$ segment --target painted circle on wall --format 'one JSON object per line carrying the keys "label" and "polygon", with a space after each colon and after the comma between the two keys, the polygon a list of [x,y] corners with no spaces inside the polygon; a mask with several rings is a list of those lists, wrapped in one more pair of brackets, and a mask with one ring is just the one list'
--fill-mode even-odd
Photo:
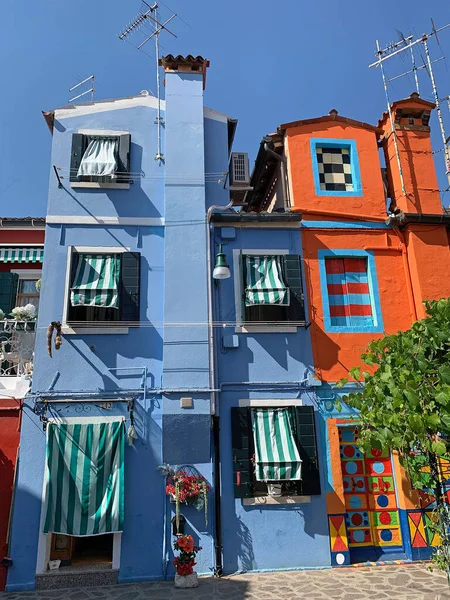
{"label": "painted circle on wall", "polygon": [[382,530],[380,533],[380,536],[383,541],[388,542],[392,541],[393,535],[391,530],[387,529],[386,530]]}
{"label": "painted circle on wall", "polygon": [[389,498],[385,495],[379,495],[377,499],[377,504],[382,508],[384,508],[388,506],[389,502]]}
{"label": "painted circle on wall", "polygon": [[364,542],[365,538],[365,534],[363,530],[356,530],[352,532],[354,542],[359,543],[360,543]]}
{"label": "painted circle on wall", "polygon": [[351,475],[355,474],[357,471],[357,466],[355,462],[351,461],[350,460],[347,464],[346,462],[345,468],[346,472]]}
{"label": "painted circle on wall", "polygon": [[351,508],[358,509],[362,506],[362,500],[360,497],[356,496],[351,496],[349,500],[349,504]]}
{"label": "painted circle on wall", "polygon": [[355,454],[355,448],[351,445],[347,445],[349,446],[344,446],[343,451],[344,455],[349,458],[353,457]]}
{"label": "painted circle on wall", "polygon": [[339,566],[340,565],[344,564],[345,560],[345,558],[344,554],[340,553],[339,552],[336,556],[336,562]]}
{"label": "painted circle on wall", "polygon": [[375,473],[379,474],[383,473],[385,469],[385,465],[381,462],[377,462],[379,461],[373,463],[372,467]]}
{"label": "painted circle on wall", "polygon": [[364,481],[363,479],[359,479],[356,483],[357,487],[359,488],[363,488],[364,486]]}
{"label": "painted circle on wall", "polygon": [[363,518],[361,514],[359,513],[355,513],[357,514],[352,515],[351,522],[353,526],[358,526],[362,525],[363,521]]}
{"label": "painted circle on wall", "polygon": [[389,512],[381,512],[379,516],[380,523],[384,525],[388,525],[391,524],[392,520],[391,516]]}
{"label": "painted circle on wall", "polygon": [[372,447],[371,452],[372,456],[376,458],[380,457],[382,455],[382,451],[381,449],[373,448]]}
{"label": "painted circle on wall", "polygon": [[348,428],[342,428],[341,436],[342,440],[346,442],[350,442],[354,441],[354,433],[352,429],[347,427]]}

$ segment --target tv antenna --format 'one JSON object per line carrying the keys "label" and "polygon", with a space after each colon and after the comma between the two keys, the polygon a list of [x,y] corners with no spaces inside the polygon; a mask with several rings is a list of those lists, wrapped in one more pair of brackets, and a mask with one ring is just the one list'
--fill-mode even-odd
{"label": "tv antenna", "polygon": [[68,100],[69,104],[80,98],[90,93],[91,93],[91,100],[94,101],[95,87],[95,76],[91,75],[85,79],[69,89],[69,93],[81,86],[90,82],[90,88],[80,93],[74,97]]}
{"label": "tv antenna", "polygon": [[155,39],[156,71],[157,99],[157,116],[155,121],[158,133],[157,138],[157,150],[155,158],[160,165],[164,160],[161,147],[161,128],[164,123],[161,114],[161,89],[159,59],[159,36],[162,31],[165,31],[176,38],[177,36],[165,26],[178,15],[174,12],[164,23],[160,23],[158,11],[159,6],[157,2],[151,5],[144,0],[142,0],[149,10],[140,13],[136,19],[118,36],[122,40],[126,39],[137,30],[149,25],[153,30],[151,34],[144,39],[136,48],[140,51],[150,40]]}
{"label": "tv antenna", "polygon": [[[450,186],[450,137],[447,137],[441,108],[441,101],[447,101],[450,97],[440,98],[438,92],[435,78],[433,70],[433,64],[445,58],[444,55],[432,61],[429,49],[428,40],[434,36],[440,48],[438,33],[450,27],[450,23],[441,27],[436,29],[433,19],[431,19],[432,31],[419,37],[415,40],[412,35],[405,37],[399,32],[401,39],[381,49],[376,39],[377,53],[376,51],[377,61],[369,65],[369,68],[375,67],[379,67],[382,77],[391,127],[403,194],[406,195],[397,137],[387,83],[413,73],[414,75],[417,93],[419,93],[419,82],[417,72],[422,69],[426,70],[430,78],[433,95],[436,108],[440,131],[443,143],[443,148],[445,163],[445,171]],[[412,69],[387,80],[383,62],[407,50],[411,53]],[[414,53],[415,46],[421,43],[425,52],[426,62],[422,56],[423,64],[417,68]]]}

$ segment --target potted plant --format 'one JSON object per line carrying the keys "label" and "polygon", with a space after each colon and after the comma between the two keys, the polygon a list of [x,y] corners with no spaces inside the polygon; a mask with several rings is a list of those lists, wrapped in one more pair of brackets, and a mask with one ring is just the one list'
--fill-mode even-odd
{"label": "potted plant", "polygon": [[174,543],[174,550],[180,552],[179,556],[175,557],[173,564],[176,568],[175,583],[175,587],[182,588],[193,588],[198,586],[198,582],[197,573],[192,569],[196,564],[195,559],[197,554],[202,548],[199,546],[194,545],[194,541],[191,535],[181,535],[183,536],[178,536]]}
{"label": "potted plant", "polygon": [[[27,321],[35,321],[37,316],[36,311],[36,307],[30,303],[24,306],[18,306],[13,309],[10,314],[16,321],[16,322],[20,321],[24,321],[26,323],[23,326],[24,330],[27,330]],[[15,329],[19,330],[16,323]]]}

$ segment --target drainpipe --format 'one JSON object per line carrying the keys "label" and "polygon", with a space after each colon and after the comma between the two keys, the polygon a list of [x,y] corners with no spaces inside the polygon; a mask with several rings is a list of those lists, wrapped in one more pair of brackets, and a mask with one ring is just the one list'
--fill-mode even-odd
{"label": "drainpipe", "polygon": [[232,209],[233,201],[231,201],[225,206],[214,205],[209,208],[206,215],[206,241],[207,263],[208,319],[208,339],[209,361],[209,379],[211,394],[211,410],[213,434],[213,450],[214,454],[213,465],[215,524],[215,537],[214,541],[215,551],[215,560],[214,575],[220,577],[223,571],[222,558],[221,506],[220,502],[221,494],[220,465],[220,422],[219,417],[216,413],[216,388],[215,384],[216,376],[216,357],[214,349],[213,310],[213,300],[211,248],[211,239],[210,224],[211,216],[214,210],[224,210]]}
{"label": "drainpipe", "polygon": [[280,169],[281,179],[283,194],[283,199],[285,207],[286,208],[290,207],[290,202],[288,189],[287,182],[287,175],[286,170],[287,160],[285,156],[281,156],[272,149],[266,141],[264,145],[264,150],[280,162]]}

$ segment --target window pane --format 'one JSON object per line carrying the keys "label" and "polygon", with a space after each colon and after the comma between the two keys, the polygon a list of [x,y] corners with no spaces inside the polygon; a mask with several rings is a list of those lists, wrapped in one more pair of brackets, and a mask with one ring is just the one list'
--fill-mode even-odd
{"label": "window pane", "polygon": [[351,164],[351,157],[349,147],[317,147],[316,149],[316,157],[319,176],[320,189],[326,191],[354,191]]}
{"label": "window pane", "polygon": [[39,295],[29,296],[23,295],[19,295],[17,301],[17,306],[26,306],[27,304],[31,304],[35,306],[36,308],[36,312],[38,311],[39,303]]}
{"label": "window pane", "polygon": [[22,294],[37,294],[36,285],[38,278],[34,279],[20,279],[19,282],[19,293]]}
{"label": "window pane", "polygon": [[371,299],[367,275],[367,261],[363,258],[327,258],[325,261],[331,325],[336,326],[352,326],[356,327],[373,326],[373,321]]}

